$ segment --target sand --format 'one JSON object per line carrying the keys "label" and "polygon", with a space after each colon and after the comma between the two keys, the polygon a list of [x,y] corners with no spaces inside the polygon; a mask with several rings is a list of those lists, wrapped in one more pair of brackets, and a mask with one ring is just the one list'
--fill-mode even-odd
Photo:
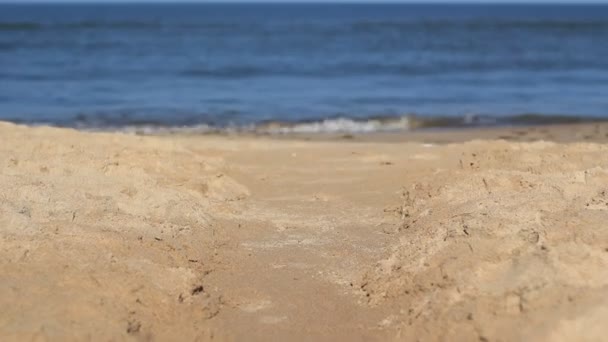
{"label": "sand", "polygon": [[[453,341],[604,341],[608,306],[608,145],[602,143],[607,130],[603,125],[549,128],[544,132],[509,128],[510,138],[485,131],[395,136],[375,141],[366,136],[325,139],[230,136],[140,136],[110,133],[89,133],[57,128],[30,128],[0,122],[0,337],[1,341],[138,340],[236,340],[257,341],[282,340],[357,341],[390,340]],[[560,129],[568,142],[540,141],[560,137]]]}

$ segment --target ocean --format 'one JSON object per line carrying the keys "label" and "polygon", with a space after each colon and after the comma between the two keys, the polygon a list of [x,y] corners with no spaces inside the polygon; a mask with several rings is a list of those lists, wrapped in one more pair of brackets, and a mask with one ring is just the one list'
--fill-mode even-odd
{"label": "ocean", "polygon": [[363,131],[398,130],[418,126],[507,125],[608,119],[608,5],[425,5],[397,4],[266,4],[0,4],[0,120],[91,129],[177,129],[205,131],[225,130],[318,131]]}

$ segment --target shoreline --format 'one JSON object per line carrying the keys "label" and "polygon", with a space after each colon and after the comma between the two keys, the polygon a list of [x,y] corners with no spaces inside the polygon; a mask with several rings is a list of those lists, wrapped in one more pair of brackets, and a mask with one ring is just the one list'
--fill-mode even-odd
{"label": "shoreline", "polygon": [[123,133],[141,136],[151,136],[220,137],[243,138],[267,138],[273,140],[320,141],[384,142],[393,143],[415,142],[444,144],[464,142],[472,140],[503,140],[515,142],[524,142],[545,141],[561,143],[586,142],[592,142],[603,143],[608,142],[608,122],[597,122],[593,123],[576,123],[562,124],[482,127],[420,128],[406,131],[357,133],[342,132],[332,133],[275,133],[235,132],[215,132],[203,133],[173,132],[144,134],[140,133],[116,131],[115,133]]}
{"label": "shoreline", "polygon": [[317,119],[286,121],[276,121],[270,120],[251,123],[216,122],[204,123],[195,118],[151,121],[131,121],[127,118],[118,119],[107,118],[97,121],[84,115],[80,118],[64,121],[32,122],[4,119],[15,124],[34,127],[45,126],[75,129],[94,132],[121,132],[142,135],[217,135],[232,134],[253,136],[257,135],[315,137],[349,136],[397,136],[410,133],[441,132],[470,132],[497,131],[513,129],[530,130],[546,130],[553,127],[568,126],[573,127],[595,125],[605,126],[608,122],[608,118],[590,116],[524,114],[508,116],[472,115],[448,116],[422,116],[413,114],[398,116],[386,115],[370,116],[361,118],[340,116]]}
{"label": "shoreline", "polygon": [[[257,134],[258,136],[265,136],[277,139],[286,139],[332,141],[343,140],[365,142],[411,142],[434,143],[442,144],[464,142],[472,140],[503,140],[517,142],[547,141],[564,143],[573,142],[608,142],[608,123],[600,122],[597,123],[555,124],[545,125],[533,125],[490,127],[435,128],[425,128],[399,132],[346,133],[321,133],[307,134],[303,133],[273,134]],[[255,134],[249,135],[244,136],[257,136]]]}

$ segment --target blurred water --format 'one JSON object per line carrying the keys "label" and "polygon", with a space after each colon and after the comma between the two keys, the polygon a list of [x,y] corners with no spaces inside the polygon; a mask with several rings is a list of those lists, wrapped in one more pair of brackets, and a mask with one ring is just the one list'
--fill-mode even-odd
{"label": "blurred water", "polygon": [[60,5],[0,5],[0,118],[23,122],[102,127],[147,124],[172,126],[206,124],[213,126],[246,125],[267,121],[298,122],[340,117],[358,119],[414,113],[420,116],[461,116],[472,113],[501,118],[528,113],[544,115],[577,115],[583,117],[608,117],[608,6],[574,5],[489,5],[217,4],[96,5],[64,4]]}

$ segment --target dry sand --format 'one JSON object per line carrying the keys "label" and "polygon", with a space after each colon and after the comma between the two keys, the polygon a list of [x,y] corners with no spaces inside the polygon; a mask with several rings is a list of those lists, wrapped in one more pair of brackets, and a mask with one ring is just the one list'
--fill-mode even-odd
{"label": "dry sand", "polygon": [[[49,128],[29,128],[0,123],[0,341],[137,340],[235,340],[258,341],[280,340],[563,341],[605,341],[608,305],[608,144],[582,142],[511,142],[481,135],[485,139],[441,145],[421,142],[372,142],[360,137],[331,141],[278,140],[260,137],[139,136],[80,132]],[[608,132],[605,126],[582,126],[575,128],[547,128],[555,137],[560,129],[570,138],[582,130],[595,131],[598,142]],[[449,135],[428,134],[423,140],[450,140]],[[454,134],[451,141],[466,141],[475,135]],[[529,136],[512,130],[514,138]]]}

